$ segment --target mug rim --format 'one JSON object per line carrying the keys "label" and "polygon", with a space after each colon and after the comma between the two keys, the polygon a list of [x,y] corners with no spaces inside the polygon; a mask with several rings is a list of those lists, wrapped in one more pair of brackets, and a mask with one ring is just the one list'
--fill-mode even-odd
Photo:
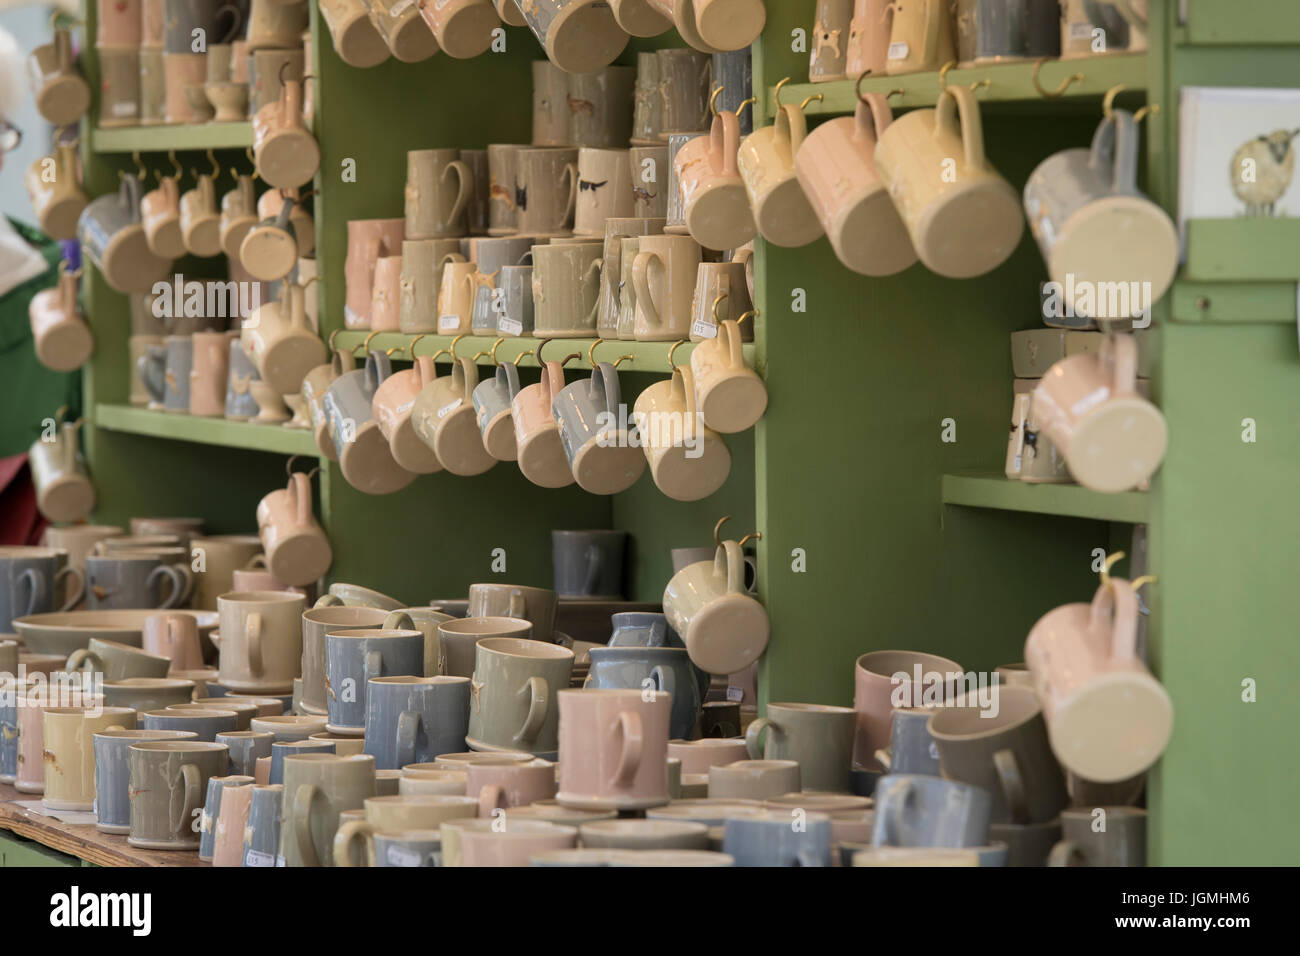
{"label": "mug rim", "polygon": [[102,737],[110,739],[134,739],[142,742],[166,740],[197,740],[197,732],[167,729],[152,729],[134,728],[136,729],[106,730],[94,732],[93,737],[98,738]]}
{"label": "mug rim", "polygon": [[218,604],[224,601],[229,604],[278,603],[278,604],[305,603],[305,598],[297,592],[283,591],[231,591],[217,596]]}
{"label": "mug rim", "polygon": [[226,745],[210,741],[182,739],[168,739],[164,740],[144,740],[131,745],[130,749],[151,752],[177,752],[192,751],[209,752],[228,751]]}
{"label": "mug rim", "polygon": [[[957,702],[966,700],[965,696],[957,698],[951,705],[939,708],[926,724],[932,738],[949,742],[984,740],[1021,729],[1033,722],[1036,718],[1043,719],[1043,708],[1034,689],[1022,686],[998,684],[996,692],[998,703],[998,715],[988,719],[988,725],[971,732],[960,732],[955,728],[951,730],[936,729],[935,722],[939,721],[940,728],[947,722],[957,721],[965,716],[966,711],[979,711],[980,707],[962,706]],[[1015,704],[1015,710],[1009,718],[1003,719],[1006,708],[1002,696],[1010,693],[1011,703]],[[957,714],[946,721],[942,719],[949,713]]]}
{"label": "mug rim", "polygon": [[479,648],[512,657],[554,660],[568,660],[572,662],[575,658],[573,651],[563,646],[534,639],[510,636],[488,636],[477,641],[476,655]]}
{"label": "mug rim", "polygon": [[[533,623],[526,619],[501,616],[484,616],[482,617],[452,617],[449,621],[438,622],[437,626],[440,632],[445,628],[449,633],[462,636],[480,636],[486,639],[497,637],[514,637],[516,632],[525,630],[532,634]],[[492,625],[483,624],[483,626],[511,627],[511,633],[494,633],[470,629],[470,622],[493,622]]]}
{"label": "mug rim", "polygon": [[169,706],[148,711],[144,711],[141,715],[146,717],[150,716],[175,718],[193,715],[196,720],[206,716],[223,716],[238,717],[238,713],[234,710],[204,707],[185,710],[172,710]]}

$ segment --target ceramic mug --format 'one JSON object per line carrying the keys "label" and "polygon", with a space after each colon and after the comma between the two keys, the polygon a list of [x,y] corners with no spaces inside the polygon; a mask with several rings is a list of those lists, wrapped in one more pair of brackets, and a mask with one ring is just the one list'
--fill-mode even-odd
{"label": "ceramic mug", "polygon": [[954,8],[956,20],[956,53],[960,63],[987,64],[1045,57],[1056,58],[1061,54],[1060,4],[1054,0],[958,0]]}
{"label": "ceramic mug", "polygon": [[399,796],[373,796],[364,801],[364,819],[342,823],[334,839],[333,858],[335,866],[351,866],[355,842],[360,840],[364,849],[362,858],[368,866],[381,865],[380,860],[386,856],[398,861],[386,865],[422,865],[418,863],[407,863],[403,857],[386,849],[381,840],[382,836],[413,831],[435,831],[444,821],[474,817],[478,809],[477,802],[463,796]]}
{"label": "ceramic mug", "polygon": [[937,70],[955,58],[955,30],[949,0],[919,0],[895,7],[891,25],[890,43],[887,54],[886,74],[893,75]]}
{"label": "ceramic mug", "polygon": [[295,231],[291,226],[295,202],[286,198],[273,213],[264,197],[278,195],[269,190],[257,204],[257,214],[262,216],[264,202],[267,206],[265,216],[251,224],[239,242],[237,258],[253,277],[265,282],[285,279],[292,271],[300,253]]}
{"label": "ceramic mug", "polygon": [[96,796],[95,752],[93,745],[93,734],[107,730],[130,730],[135,728],[136,713],[132,708],[95,706],[47,707],[42,714],[44,783],[42,807],[53,810],[88,811],[93,809]]}
{"label": "ceramic mug", "polygon": [[700,704],[699,685],[685,649],[670,647],[593,647],[590,651],[590,670],[584,687],[639,690],[648,695],[667,694],[671,702],[670,739],[681,739],[694,735]]}
{"label": "ceramic mug", "polygon": [[763,801],[786,794],[799,794],[801,784],[800,767],[797,761],[786,759],[742,759],[706,768],[709,800]]}
{"label": "ceramic mug", "polygon": [[471,358],[462,358],[454,365],[451,375],[431,380],[417,396],[412,407],[411,420],[415,434],[433,453],[446,470],[453,474],[468,476],[480,474],[492,467],[497,461],[484,446],[473,403],[473,394],[477,384],[477,366]]}
{"label": "ceramic mug", "polygon": [[712,88],[722,88],[713,104],[720,110],[728,110],[737,114],[742,136],[754,132],[752,111],[746,110],[747,102],[753,95],[752,50],[747,45],[740,48],[713,53],[711,57]]}
{"label": "ceramic mug", "polygon": [[443,466],[431,448],[424,444],[415,430],[413,422],[413,410],[416,399],[422,390],[436,378],[436,368],[430,356],[418,356],[412,368],[394,373],[384,380],[376,390],[372,402],[372,414],[388,444],[394,461],[405,470],[417,474],[426,474],[440,471]]}
{"label": "ceramic mug", "polygon": [[[570,74],[567,78],[566,98],[568,107],[566,143],[573,146],[610,149],[617,148],[623,153],[632,133],[634,89],[636,78],[636,68],[624,66],[610,66],[600,71],[583,74]],[[590,172],[596,172],[614,158],[606,156],[606,163],[596,161]]]}
{"label": "ceramic mug", "polygon": [[727,674],[741,671],[756,660],[766,647],[770,629],[767,613],[761,604],[746,593],[744,581],[744,555],[736,541],[724,541],[717,551],[714,561],[689,565],[671,578],[664,592],[663,605],[668,622],[683,639],[694,663],[710,674]]}
{"label": "ceramic mug", "polygon": [[17,727],[16,740],[9,752],[13,757],[5,760],[14,770],[13,787],[21,793],[43,793],[45,787],[46,767],[44,739],[44,715],[46,710],[59,707],[88,708],[102,707],[104,698],[100,695],[88,694],[79,684],[65,681],[56,682],[28,681],[10,681],[5,694],[13,694],[13,713],[10,723]]}
{"label": "ceramic mug", "polygon": [[56,142],[53,154],[34,161],[24,176],[24,182],[40,227],[50,238],[75,239],[77,221],[88,200],[78,182],[78,159],[75,145]]}
{"label": "ceramic mug", "polygon": [[[746,260],[733,260],[724,262],[702,262],[697,272],[696,283],[692,301],[691,342],[700,342],[717,336],[719,323],[727,319],[735,319],[738,325],[746,318],[752,318],[752,298],[748,288]],[[741,342],[753,340],[747,326],[739,335]]]}
{"label": "ceramic mug", "polygon": [[690,235],[707,248],[719,250],[732,249],[754,238],[756,228],[748,196],[738,168],[739,126],[735,113],[723,110],[715,116],[709,134],[692,140],[679,150],[672,162],[681,194],[683,219]]}
{"label": "ceramic mug", "polygon": [[988,844],[992,804],[989,793],[979,787],[958,781],[925,775],[890,774],[881,778],[876,787],[876,811],[871,842],[878,846],[929,847],[978,847]]}
{"label": "ceramic mug", "polygon": [[466,819],[450,821],[441,825],[442,865],[454,867],[469,866],[526,866],[533,857],[548,851],[573,848],[579,832],[576,827],[556,824],[540,820],[518,820],[505,829],[496,820]]}
{"label": "ceramic mug", "polygon": [[636,401],[634,411],[637,427],[655,485],[667,496],[680,501],[695,501],[710,495],[721,487],[730,472],[731,456],[721,436],[701,422],[696,404],[694,376],[689,366],[677,366],[671,379],[655,383],[641,392]]}
{"label": "ceramic mug", "polygon": [[1036,623],[1026,642],[1026,661],[1048,725],[1053,751],[1067,768],[1090,782],[1113,783],[1140,775],[1160,758],[1172,734],[1173,708],[1167,692],[1153,677],[1137,652],[1138,596],[1129,582],[1112,577],[1109,583],[1098,589],[1090,605],[1074,602],[1051,611]]}
{"label": "ceramic mug", "polygon": [[238,730],[215,734],[214,742],[226,745],[229,752],[229,766],[226,772],[230,774],[247,776],[251,779],[255,774],[257,758],[271,757],[274,734],[266,731]]}
{"label": "ceramic mug", "polygon": [[771,810],[758,814],[726,819],[722,850],[734,859],[737,866],[831,866],[832,819],[823,813],[808,813],[800,816],[800,826],[792,826],[792,815],[784,810]]}
{"label": "ceramic mug", "polygon": [[[500,291],[500,306],[497,318],[497,335],[511,337],[532,335],[535,324],[535,310],[532,289],[533,267],[531,262],[514,266],[504,265],[496,286]],[[531,252],[528,257],[531,261]]]}
{"label": "ceramic mug", "polygon": [[113,289],[120,292],[147,292],[171,271],[171,260],[157,256],[150,250],[140,217],[141,189],[139,179],[133,174],[124,174],[117,192],[98,197],[87,204],[78,221],[77,236],[84,257],[95,265]]}
{"label": "ceramic mug", "polygon": [[477,642],[473,682],[477,689],[471,707],[467,743],[473,750],[516,750],[542,755],[555,753],[558,748],[558,712],[555,705],[555,692],[569,686],[574,654],[566,648],[541,642],[494,636]]}
{"label": "ceramic mug", "polygon": [[1071,475],[1083,485],[1094,490],[1112,492],[1129,490],[1147,480],[1161,464],[1167,443],[1167,427],[1161,412],[1137,392],[1137,346],[1131,334],[1108,336],[1097,354],[1078,354],[1057,362],[1033,390],[1033,424],[1045,434],[1065,459]]}
{"label": "ceramic mug", "polygon": [[632,130],[629,142],[639,146],[658,144],[662,125],[662,98],[659,91],[660,80],[657,54],[653,51],[637,53],[636,81],[633,92]]}
{"label": "ceramic mug", "polygon": [[879,276],[896,274],[913,264],[917,257],[905,227],[874,161],[877,143],[893,121],[886,99],[873,92],[857,105],[854,116],[834,119],[824,123],[806,137],[808,148],[799,150],[795,158],[796,175],[838,258],[847,268],[862,274]]}
{"label": "ceramic mug", "polygon": [[610,5],[618,25],[631,36],[644,37],[652,37],[660,35],[673,27],[672,15],[666,15],[648,0],[610,0]]}
{"label": "ceramic mug", "polygon": [[558,695],[561,725],[558,803],[565,807],[581,809],[643,809],[668,803],[666,752],[672,701],[664,694],[647,695],[638,690],[583,690],[561,690]]}
{"label": "ceramic mug", "polygon": [[580,531],[553,530],[551,534],[555,589],[561,599],[586,599],[603,598],[621,601],[624,560],[627,533],[619,530],[602,530]]}
{"label": "ceramic mug", "polygon": [[405,3],[400,0],[378,0],[370,7],[370,19],[397,60],[404,62],[419,62],[435,55],[439,50],[436,40],[426,24],[422,23],[418,4]]}
{"label": "ceramic mug", "polygon": [[892,22],[895,10],[891,0],[854,0],[853,15],[850,21],[846,54],[845,71],[847,76],[856,77],[866,73],[878,76],[886,74]]}
{"label": "ceramic mug", "polygon": [[601,257],[600,286],[596,331],[599,336],[605,338],[618,338],[620,302],[622,289],[621,278],[623,270],[622,259],[622,239],[633,236],[661,234],[665,219],[618,217],[604,219],[604,244]]}
{"label": "ceramic mug", "polygon": [[950,278],[969,278],[987,273],[1003,263],[1014,252],[1023,231],[1024,218],[1012,187],[988,162],[984,151],[983,130],[975,94],[964,86],[954,86],[941,93],[936,110],[914,110],[881,131],[875,154],[876,168],[909,233],[918,257],[932,271]]}
{"label": "ceramic mug", "polygon": [[206,798],[202,808],[200,820],[198,857],[203,862],[212,862],[216,833],[216,824],[221,810],[223,793],[227,787],[247,786],[253,783],[252,776],[213,776],[208,779],[206,789]]}
{"label": "ceramic mug", "polygon": [[1050,438],[1039,430],[1039,425],[1032,412],[1032,392],[1023,392],[1015,395],[1004,472],[1008,478],[1034,483],[1074,483],[1065,459]]}
{"label": "ceramic mug", "polygon": [[426,0],[420,7],[420,12],[437,41],[439,48],[453,58],[464,59],[476,57],[488,51],[492,44],[494,31],[501,24],[491,0]]}
{"label": "ceramic mug", "polygon": [[253,147],[256,166],[259,173],[269,185],[279,188],[295,188],[310,182],[320,165],[320,150],[315,138],[305,129],[302,106],[302,83],[299,79],[285,78],[282,83],[282,93],[278,100],[259,108],[253,120]]}
{"label": "ceramic mug", "polygon": [[[134,126],[140,124],[141,86],[142,75],[140,51],[133,48],[98,50],[101,85],[99,124],[107,128]],[[164,109],[167,95],[171,93],[174,116],[171,122],[183,122],[192,114],[184,102],[184,87],[187,82],[192,83],[196,77],[196,57],[162,55],[164,70]],[[170,61],[173,77],[170,82],[166,78]],[[177,66],[182,68],[178,74]]]}
{"label": "ceramic mug", "polygon": [[343,61],[352,67],[365,68],[376,66],[389,58],[391,53],[383,38],[370,19],[367,6],[363,0],[325,0],[320,5],[320,13],[330,34],[333,47]]}
{"label": "ceramic mug", "polygon": [[634,198],[631,187],[630,155],[628,149],[602,149],[583,146],[578,155],[578,194],[576,203],[574,231],[576,235],[602,237],[606,235],[606,220],[612,218],[627,218],[633,216]]}
{"label": "ceramic mug", "polygon": [[844,80],[848,76],[846,67],[852,8],[852,0],[818,0],[815,15],[811,40],[812,44],[808,74],[810,82],[815,83]]}
{"label": "ceramic mug", "polygon": [[1142,290],[1140,296],[1125,296],[1112,302],[1098,295],[1094,317],[1120,321],[1148,313],[1153,303],[1166,294],[1178,264],[1178,232],[1169,216],[1137,188],[1139,134],[1132,113],[1116,108],[1097,128],[1090,149],[1068,149],[1045,159],[1031,174],[1025,186],[1024,209],[1052,281],[1064,286],[1111,288],[1117,283],[1124,288]]}
{"label": "ceramic mug", "polygon": [[348,224],[348,249],[345,265],[345,279],[347,291],[345,310],[345,326],[351,329],[368,328],[370,304],[373,296],[372,286],[375,263],[381,255],[395,255],[401,253],[404,236],[405,219],[374,219],[370,220],[351,220]]}
{"label": "ceramic mug", "polygon": [[465,210],[473,192],[473,182],[468,166],[462,162],[456,149],[433,149],[407,152],[405,237],[411,239],[443,238],[466,235]]}
{"label": "ceramic mug", "polygon": [[532,61],[532,146],[567,146],[567,92],[568,74],[547,59]]}
{"label": "ceramic mug", "polygon": [[365,800],[375,795],[375,770],[373,757],[363,754],[344,757],[325,753],[308,753],[284,758],[283,810],[279,854],[287,866],[328,866],[333,864],[333,844],[343,811],[363,808]]}
{"label": "ceramic mug", "polygon": [[448,620],[437,625],[440,651],[438,671],[442,675],[471,677],[474,671],[478,642],[490,637],[510,637],[521,640],[531,639],[534,634],[533,624],[527,620],[517,618],[490,616]]}
{"label": "ceramic mug", "polygon": [[430,762],[443,753],[460,751],[465,745],[471,696],[469,678],[446,676],[398,676],[373,678],[367,681],[365,730],[365,752],[375,756],[377,769],[397,769],[413,763]]}
{"label": "ceramic mug", "polygon": [[402,273],[400,279],[398,326],[403,333],[437,332],[438,327],[438,301],[445,265],[451,261],[465,261],[459,252],[459,239],[432,239],[428,240],[404,240],[401,244]]}
{"label": "ceramic mug", "polygon": [[510,808],[525,807],[538,801],[555,799],[557,784],[556,765],[546,760],[536,759],[525,762],[503,757],[496,759],[483,759],[470,764],[465,769],[467,798],[475,800],[478,816],[486,818],[498,817],[500,811]]}
{"label": "ceramic mug", "polygon": [[[262,542],[256,534],[216,535],[190,538],[190,548],[193,562],[202,569],[196,573],[194,607],[209,610],[218,610],[218,596],[236,589],[233,585],[235,571],[246,567],[262,554]],[[198,667],[200,663],[185,665],[185,667]],[[246,590],[273,590],[269,589],[241,589]]]}
{"label": "ceramic mug", "polygon": [[169,850],[196,850],[199,844],[198,828],[208,779],[224,772],[228,758],[226,746],[203,740],[142,740],[129,747],[130,786],[131,790],[129,844],[138,848]]}
{"label": "ceramic mug", "polygon": [[766,385],[745,362],[742,350],[742,337],[738,322],[728,319],[718,324],[716,337],[705,339],[693,350],[690,361],[695,383],[697,407],[704,425],[721,433],[732,433],[748,429],[762,417],[767,405]]}
{"label": "ceramic mug", "polygon": [[542,237],[570,234],[578,190],[578,150],[569,148],[526,148],[517,152],[517,180],[516,187],[517,229],[520,234]]}
{"label": "ceramic mug", "polygon": [[469,587],[466,618],[503,617],[526,620],[533,625],[533,639],[549,643],[553,641],[554,623],[559,600],[553,590],[512,584],[476,583]]}
{"label": "ceramic mug", "polygon": [[91,99],[89,86],[80,74],[73,56],[71,34],[67,28],[55,29],[51,42],[35,47],[28,59],[28,73],[38,112],[51,125],[60,126],[76,122],[88,110]]}
{"label": "ceramic mug", "polygon": [[647,458],[630,438],[626,422],[626,407],[622,401],[617,371],[611,364],[601,362],[593,369],[591,377],[566,386],[552,401],[553,414],[560,427],[560,439],[574,477],[580,487],[593,494],[609,495],[625,491],[635,484],[647,467]]}
{"label": "ceramic mug", "polygon": [[283,791],[283,785],[255,785],[251,787],[249,811],[242,842],[242,866],[274,866],[278,852]]}
{"label": "ceramic mug", "polygon": [[329,567],[333,557],[329,542],[313,513],[310,479],[302,473],[294,473],[285,488],[271,492],[260,501],[257,510],[258,527],[268,570],[279,580],[290,585],[302,587],[313,584]]}
{"label": "ceramic mug", "polygon": [[[61,566],[64,552],[57,549],[22,546],[0,547],[0,633],[13,633],[13,619],[34,614],[70,611],[81,602],[86,590],[86,572],[72,565]],[[74,579],[76,584],[69,584],[69,579]]]}
{"label": "ceramic mug", "polygon": [[1142,809],[1120,806],[1063,810],[1060,816],[1063,839],[1052,847],[1048,859],[1048,866],[1116,866],[1141,867],[1146,865],[1147,813]]}
{"label": "ceramic mug", "polygon": [[82,670],[88,674],[97,673],[102,675],[105,681],[116,682],[132,677],[165,678],[171,666],[171,659],[150,653],[129,645],[100,638],[91,638],[86,647],[75,650],[67,658],[66,669],[70,672]]}
{"label": "ceramic mug", "polygon": [[169,730],[113,729],[98,729],[93,732],[94,772],[94,802],[96,814],[96,828],[105,832],[123,834],[129,833],[131,816],[129,748],[137,742],[159,740],[194,740],[197,736],[193,732]]}
{"label": "ceramic mug", "polygon": [[421,632],[407,627],[393,628],[360,628],[326,632],[326,684],[329,721],[325,728],[332,733],[355,737],[364,732],[367,719],[368,682],[372,679],[385,676],[417,676],[423,674],[424,650],[424,637]]}
{"label": "ceramic mug", "polygon": [[928,722],[933,713],[933,708],[916,707],[894,709],[889,748],[875,753],[875,760],[891,774],[914,774],[938,776],[940,772],[938,749],[929,733]]}
{"label": "ceramic mug", "polygon": [[[746,746],[751,758],[773,760],[793,759],[799,762],[803,789],[846,793],[850,788],[850,773],[855,724],[855,711],[851,708],[826,705],[790,703],[772,703],[767,706],[766,715],[749,724],[746,733]],[[760,746],[760,739],[766,731],[766,741]]]}
{"label": "ceramic mug", "polygon": [[533,272],[534,334],[539,337],[558,338],[589,338],[596,329],[599,300],[602,244],[597,242],[581,242],[572,244],[535,246],[533,250]]}
{"label": "ceramic mug", "polygon": [[657,88],[661,102],[661,115],[658,138],[665,141],[673,133],[692,133],[706,128],[710,121],[710,97],[713,91],[711,57],[689,48],[668,48],[656,51],[658,80]]}
{"label": "ceramic mug", "polygon": [[333,443],[339,454],[339,463],[345,479],[356,489],[368,494],[389,494],[408,486],[417,476],[400,467],[393,458],[390,447],[373,415],[373,400],[378,388],[391,374],[391,362],[384,352],[372,351],[367,358],[365,368],[339,375],[326,391],[322,405],[328,419]]}
{"label": "ceramic mug", "polygon": [[[239,716],[234,710],[218,709],[215,704],[211,707],[193,707],[187,704],[171,705],[166,709],[143,712],[140,716],[144,729],[185,730],[194,732],[199,741],[214,742],[217,733],[238,730]],[[224,771],[226,752],[224,748],[222,766]]]}
{"label": "ceramic mug", "polygon": [[445,256],[441,265],[441,285],[439,290],[436,313],[438,334],[452,336],[469,334],[472,330],[473,305],[479,284],[476,264],[458,256],[454,259],[450,256]]}
{"label": "ceramic mug", "polygon": [[998,823],[1044,823],[1052,820],[1068,803],[1063,772],[1052,750],[1042,710],[1034,692],[1027,688],[994,686],[996,710],[982,708],[976,700],[968,697],[936,711],[929,721],[929,730],[939,750],[940,768],[945,778],[964,782],[988,791],[993,799],[992,820]]}
{"label": "ceramic mug", "polygon": [[547,488],[558,488],[573,484],[575,480],[567,459],[559,432],[559,427],[552,413],[552,399],[564,389],[563,369],[559,362],[547,361],[543,367],[540,382],[520,388],[512,403],[512,420],[514,424],[518,465],[524,476],[534,484]]}
{"label": "ceramic mug", "polygon": [[487,151],[489,174],[488,205],[488,235],[512,235],[516,231],[517,214],[515,194],[517,152],[521,147],[514,144],[488,144]]}
{"label": "ceramic mug", "polygon": [[694,289],[702,254],[700,244],[691,237],[668,235],[647,235],[640,238],[637,254],[632,263],[632,275],[636,298],[635,326],[634,333],[637,341],[675,341],[689,336]]}
{"label": "ceramic mug", "polygon": [[[88,610],[103,610],[133,608],[175,608],[184,603],[189,597],[193,581],[188,569],[181,565],[172,565],[146,555],[125,556],[88,556],[86,563],[87,596],[86,605]],[[164,589],[163,580],[169,582]]]}
{"label": "ceramic mug", "polygon": [[29,302],[28,315],[36,356],[42,365],[54,371],[72,371],[81,367],[89,358],[93,350],[93,337],[89,327],[82,315],[77,300],[79,273],[61,270],[57,285],[53,288],[38,292]]}
{"label": "ceramic mug", "polygon": [[920,652],[885,650],[862,654],[855,663],[855,684],[854,705],[857,715],[853,761],[858,766],[877,769],[875,753],[890,746],[894,711],[899,706],[941,705],[955,696],[957,684],[964,672],[962,666],[947,658]]}
{"label": "ceramic mug", "polygon": [[600,0],[536,0],[520,8],[527,25],[538,39],[551,63],[570,74],[588,74],[596,72],[612,63],[627,45],[629,37],[619,25],[609,4]]}
{"label": "ceramic mug", "polygon": [[802,110],[792,104],[785,104],[777,114],[774,124],[754,132],[741,141],[737,156],[737,166],[749,197],[756,229],[766,240],[776,245],[790,247],[806,245],[823,234],[824,228],[802,187],[796,173],[795,159],[807,134],[806,122]]}
{"label": "ceramic mug", "polygon": [[235,690],[284,693],[291,688],[292,680],[298,674],[302,651],[301,620],[305,603],[303,595],[284,591],[232,592],[218,596],[217,601],[222,639],[220,659],[220,683]]}
{"label": "ceramic mug", "polygon": [[502,461],[516,461],[517,453],[511,409],[513,401],[520,388],[517,366],[510,362],[503,362],[497,366],[494,376],[479,383],[473,391],[472,400],[484,447],[491,456]]}

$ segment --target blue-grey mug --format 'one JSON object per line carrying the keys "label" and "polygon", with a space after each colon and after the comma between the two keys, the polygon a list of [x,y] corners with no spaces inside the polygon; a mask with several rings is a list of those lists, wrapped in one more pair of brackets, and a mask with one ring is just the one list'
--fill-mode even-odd
{"label": "blue-grey mug", "polygon": [[627,536],[625,531],[606,529],[591,530],[552,530],[552,556],[555,590],[562,599],[588,599],[599,598],[622,601],[624,556]]}
{"label": "blue-grey mug", "polygon": [[669,694],[671,698],[670,739],[687,739],[693,736],[700,707],[699,684],[686,649],[666,647],[594,647],[589,650],[590,668],[585,687],[597,689],[627,689]]}
{"label": "blue-grey mug", "polygon": [[[81,571],[66,564],[66,553],[50,548],[17,546],[13,547],[0,547],[0,634],[13,634],[12,618],[54,611],[69,611],[82,600],[85,589],[85,578]],[[56,604],[56,597],[65,594],[65,586],[69,597],[67,601]],[[69,575],[74,576],[77,582],[75,586],[65,585],[65,580]]]}
{"label": "blue-grey mug", "polygon": [[517,461],[517,448],[512,415],[512,403],[521,388],[516,364],[512,362],[502,362],[497,366],[494,377],[481,380],[472,393],[472,400],[479,428],[483,436],[483,443],[489,454],[501,461]]}
{"label": "blue-grey mug", "polygon": [[280,839],[281,813],[284,787],[280,784],[254,785],[251,796],[249,814],[243,841],[243,867],[275,867]]}
{"label": "blue-grey mug", "polygon": [[374,867],[441,867],[441,832],[437,830],[411,830],[413,831],[377,832],[373,834],[375,860]]}
{"label": "blue-grey mug", "polygon": [[[92,736],[95,759],[95,806],[97,817],[96,828],[104,832],[126,834],[130,832],[129,748],[139,741],[197,739],[193,731],[135,729],[131,730],[106,730],[97,732]],[[3,711],[0,709],[0,723],[3,723]]]}
{"label": "blue-grey mug", "polygon": [[668,623],[665,614],[653,612],[621,612],[611,615],[613,630],[612,635],[608,643],[610,647],[628,647],[632,646],[653,647],[685,647],[684,643]]}
{"label": "blue-grey mug", "polygon": [[387,629],[373,628],[326,633],[326,668],[329,694],[327,731],[344,735],[355,735],[365,730],[368,682],[374,678],[396,676],[423,676],[424,635],[413,628]]}
{"label": "blue-grey mug", "polygon": [[230,750],[230,760],[228,774],[254,776],[258,758],[271,756],[271,749],[274,737],[273,733],[247,730],[238,730],[231,732],[223,732],[216,735],[215,742],[225,744]]}
{"label": "blue-grey mug", "polygon": [[271,762],[269,767],[268,782],[272,784],[283,784],[284,759],[287,756],[294,756],[309,753],[336,753],[335,744],[329,741],[306,740],[276,741],[271,745]]}
{"label": "blue-grey mug", "polygon": [[149,396],[151,407],[162,408],[166,387],[165,381],[167,350],[166,345],[151,345],[146,348],[145,353],[137,358],[137,373],[140,380]]}
{"label": "blue-grey mug", "polygon": [[219,777],[209,777],[205,801],[200,818],[200,840],[198,854],[200,861],[211,862],[214,848],[216,823],[219,815],[222,795],[225,788],[229,786],[250,786],[254,781],[253,776],[235,775]]}
{"label": "blue-grey mug", "polygon": [[992,796],[981,788],[938,777],[913,774],[889,774],[880,778],[875,789],[875,817],[872,836],[873,845],[881,846],[932,847],[975,847],[987,845],[992,811]]}
{"label": "blue-grey mug", "polygon": [[237,730],[237,715],[234,711],[214,709],[208,710],[161,710],[147,711],[142,714],[143,730],[175,730],[190,731],[196,734],[198,741],[213,743],[217,733]]}
{"label": "blue-grey mug", "polygon": [[185,566],[164,564],[158,557],[142,555],[89,555],[86,559],[86,610],[169,609],[179,607],[189,595],[193,580]]}
{"label": "blue-grey mug", "polygon": [[576,482],[584,490],[592,494],[609,495],[625,491],[635,484],[647,467],[648,461],[642,448],[631,441],[630,411],[623,404],[617,371],[611,363],[601,362],[592,371],[591,376],[564,387],[552,400],[553,415],[558,424],[561,442]]}
{"label": "blue-grey mug", "polygon": [[431,762],[444,753],[464,752],[468,727],[471,690],[469,678],[449,676],[399,676],[374,678],[367,682],[364,752],[374,756],[376,769],[399,769],[410,764]]}
{"label": "blue-grey mug", "polygon": [[238,336],[231,338],[230,346],[229,365],[225,410],[225,418],[232,420],[249,420],[259,415],[259,407],[252,394],[250,386],[253,381],[260,381],[260,375],[256,367],[245,351]]}
{"label": "blue-grey mug", "polygon": [[832,865],[831,846],[831,820],[827,814],[782,810],[769,811],[752,816],[742,816],[726,819],[722,852],[733,857],[736,866],[789,867],[794,866],[827,867]]}
{"label": "blue-grey mug", "polygon": [[917,774],[931,776],[940,776],[938,748],[929,732],[928,724],[932,711],[925,708],[895,708],[891,720],[891,739],[888,751],[876,751],[876,760],[893,774]]}
{"label": "blue-grey mug", "polygon": [[165,386],[163,402],[164,410],[170,413],[181,414],[188,414],[190,395],[190,375],[193,364],[193,341],[191,335],[173,335],[166,338],[167,355],[164,379]]}
{"label": "blue-grey mug", "polygon": [[495,300],[497,320],[497,334],[508,337],[531,336],[534,330],[533,267],[531,263],[503,266],[496,285],[501,295]]}

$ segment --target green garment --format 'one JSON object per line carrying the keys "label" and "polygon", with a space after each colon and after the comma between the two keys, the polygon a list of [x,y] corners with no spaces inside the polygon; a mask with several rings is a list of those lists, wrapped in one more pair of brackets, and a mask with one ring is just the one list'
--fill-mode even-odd
{"label": "green garment", "polygon": [[61,253],[60,245],[35,229],[10,218],[10,223],[18,234],[44,257],[49,267],[45,272],[27,281],[0,297],[0,458],[27,451],[40,436],[44,419],[52,417],[61,406],[69,406],[67,420],[79,417],[81,404],[81,378],[79,372],[61,373],[47,369],[37,360],[28,314],[29,303],[36,294],[56,284]]}

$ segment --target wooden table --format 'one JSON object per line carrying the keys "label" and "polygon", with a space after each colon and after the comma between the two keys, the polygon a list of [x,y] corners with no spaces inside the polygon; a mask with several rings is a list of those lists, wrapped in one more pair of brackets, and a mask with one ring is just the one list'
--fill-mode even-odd
{"label": "wooden table", "polygon": [[104,866],[191,867],[205,865],[200,862],[196,851],[165,851],[142,849],[130,846],[125,835],[105,833],[92,825],[66,824],[53,817],[43,816],[18,805],[13,801],[39,799],[39,794],[20,793],[11,786],[0,783],[0,830],[4,830],[90,864]]}

